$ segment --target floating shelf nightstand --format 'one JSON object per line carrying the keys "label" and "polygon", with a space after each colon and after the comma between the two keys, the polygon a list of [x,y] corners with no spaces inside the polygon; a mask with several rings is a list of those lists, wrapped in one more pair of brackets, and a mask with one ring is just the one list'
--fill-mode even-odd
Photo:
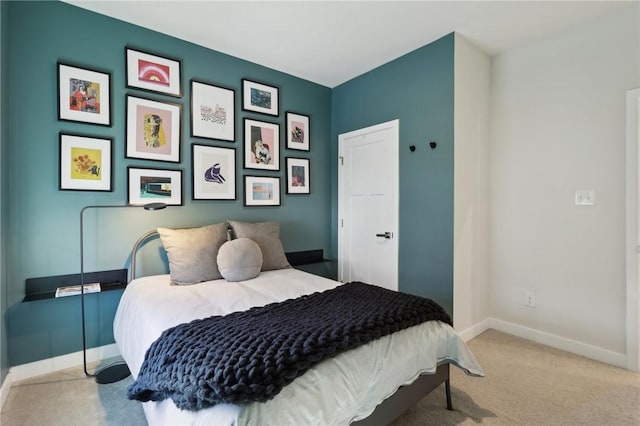
{"label": "floating shelf nightstand", "polygon": [[285,253],[288,260],[291,266],[297,269],[327,278],[335,280],[337,276],[337,272],[334,260],[325,259],[323,253],[323,249],[314,249],[314,250],[291,252]]}
{"label": "floating shelf nightstand", "polygon": [[[42,300],[52,298],[56,298],[56,291],[58,288],[72,286],[79,286],[81,281],[80,274],[72,274],[68,275],[64,275],[35,278],[30,278],[26,280],[26,292],[23,302]],[[85,283],[100,283],[100,292],[122,289],[127,285],[128,269],[117,269],[119,270],[101,271],[89,273],[84,273],[85,279]],[[91,295],[91,292],[86,293]]]}

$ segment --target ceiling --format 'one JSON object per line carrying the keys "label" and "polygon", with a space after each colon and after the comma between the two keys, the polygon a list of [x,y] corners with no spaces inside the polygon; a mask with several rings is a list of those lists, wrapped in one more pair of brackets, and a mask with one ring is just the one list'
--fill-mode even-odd
{"label": "ceiling", "polygon": [[[149,0],[127,1],[107,1],[65,0],[71,4],[160,32],[221,52],[278,70],[331,88],[455,31],[491,55],[497,54],[588,21],[639,0],[617,1],[332,1],[156,1]],[[180,52],[166,52],[177,56]]]}

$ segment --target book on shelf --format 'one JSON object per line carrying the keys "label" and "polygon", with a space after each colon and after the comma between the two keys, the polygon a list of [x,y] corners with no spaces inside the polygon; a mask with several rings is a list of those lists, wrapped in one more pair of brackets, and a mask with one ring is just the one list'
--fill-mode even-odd
{"label": "book on shelf", "polygon": [[[56,298],[77,295],[81,294],[81,285],[70,285],[72,286],[57,287],[55,295]],[[100,292],[101,288],[100,283],[90,283],[88,284],[84,284],[84,292],[85,294],[89,293],[93,293]]]}

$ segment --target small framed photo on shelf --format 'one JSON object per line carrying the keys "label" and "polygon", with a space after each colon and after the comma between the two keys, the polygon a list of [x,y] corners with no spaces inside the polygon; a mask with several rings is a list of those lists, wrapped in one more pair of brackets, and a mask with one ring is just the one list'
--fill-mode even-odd
{"label": "small framed photo on shelf", "polygon": [[260,121],[244,118],[244,168],[279,171],[280,142],[279,138],[279,124]]}
{"label": "small framed photo on shelf", "polygon": [[165,94],[176,97],[182,97],[181,86],[181,63],[177,60],[163,57],[126,47],[125,49],[126,63],[126,83],[127,87],[152,91]]}
{"label": "small framed photo on shelf", "polygon": [[279,90],[277,87],[258,82],[253,81],[246,79],[242,79],[242,95],[243,99],[242,108],[243,110],[256,112],[275,116],[279,116]]}
{"label": "small framed photo on shelf", "polygon": [[310,118],[309,116],[292,112],[286,112],[286,126],[287,130],[286,143],[286,148],[295,150],[310,151]]}
{"label": "small framed photo on shelf", "polygon": [[191,136],[212,139],[235,142],[235,91],[233,90],[194,80],[191,80]]}
{"label": "small framed photo on shelf", "polygon": [[111,102],[110,73],[72,66],[58,61],[58,120],[86,123],[107,126],[111,126]]}
{"label": "small framed photo on shelf", "polygon": [[101,138],[59,133],[59,190],[107,191],[112,191],[112,148],[113,140],[109,138]]}
{"label": "small framed photo on shelf", "polygon": [[287,194],[310,194],[310,160],[308,159],[287,157],[286,160]]}
{"label": "small framed photo on shelf", "polygon": [[181,132],[180,127],[181,105],[172,103],[160,102],[128,95],[127,99],[126,126],[126,157],[171,162],[180,162],[180,138]]}
{"label": "small framed photo on shelf", "polygon": [[278,177],[252,176],[244,175],[245,195],[244,206],[280,206],[280,178]]}
{"label": "small framed photo on shelf", "polygon": [[192,188],[194,200],[236,200],[236,150],[233,148],[225,148],[202,145],[193,143],[192,148]]}
{"label": "small framed photo on shelf", "polygon": [[182,170],[175,170],[131,167],[128,167],[128,203],[134,205],[142,205],[154,202],[160,202],[169,205],[182,205]]}

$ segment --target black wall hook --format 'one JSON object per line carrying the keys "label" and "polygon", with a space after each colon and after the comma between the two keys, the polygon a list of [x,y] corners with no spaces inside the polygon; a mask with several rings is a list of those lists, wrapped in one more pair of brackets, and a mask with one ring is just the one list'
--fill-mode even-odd
{"label": "black wall hook", "polygon": [[432,150],[436,148],[437,147],[437,143],[435,141],[431,141],[430,143],[429,141],[429,145]]}
{"label": "black wall hook", "polygon": [[416,148],[415,145],[410,145],[409,148],[411,152],[414,152]]}

